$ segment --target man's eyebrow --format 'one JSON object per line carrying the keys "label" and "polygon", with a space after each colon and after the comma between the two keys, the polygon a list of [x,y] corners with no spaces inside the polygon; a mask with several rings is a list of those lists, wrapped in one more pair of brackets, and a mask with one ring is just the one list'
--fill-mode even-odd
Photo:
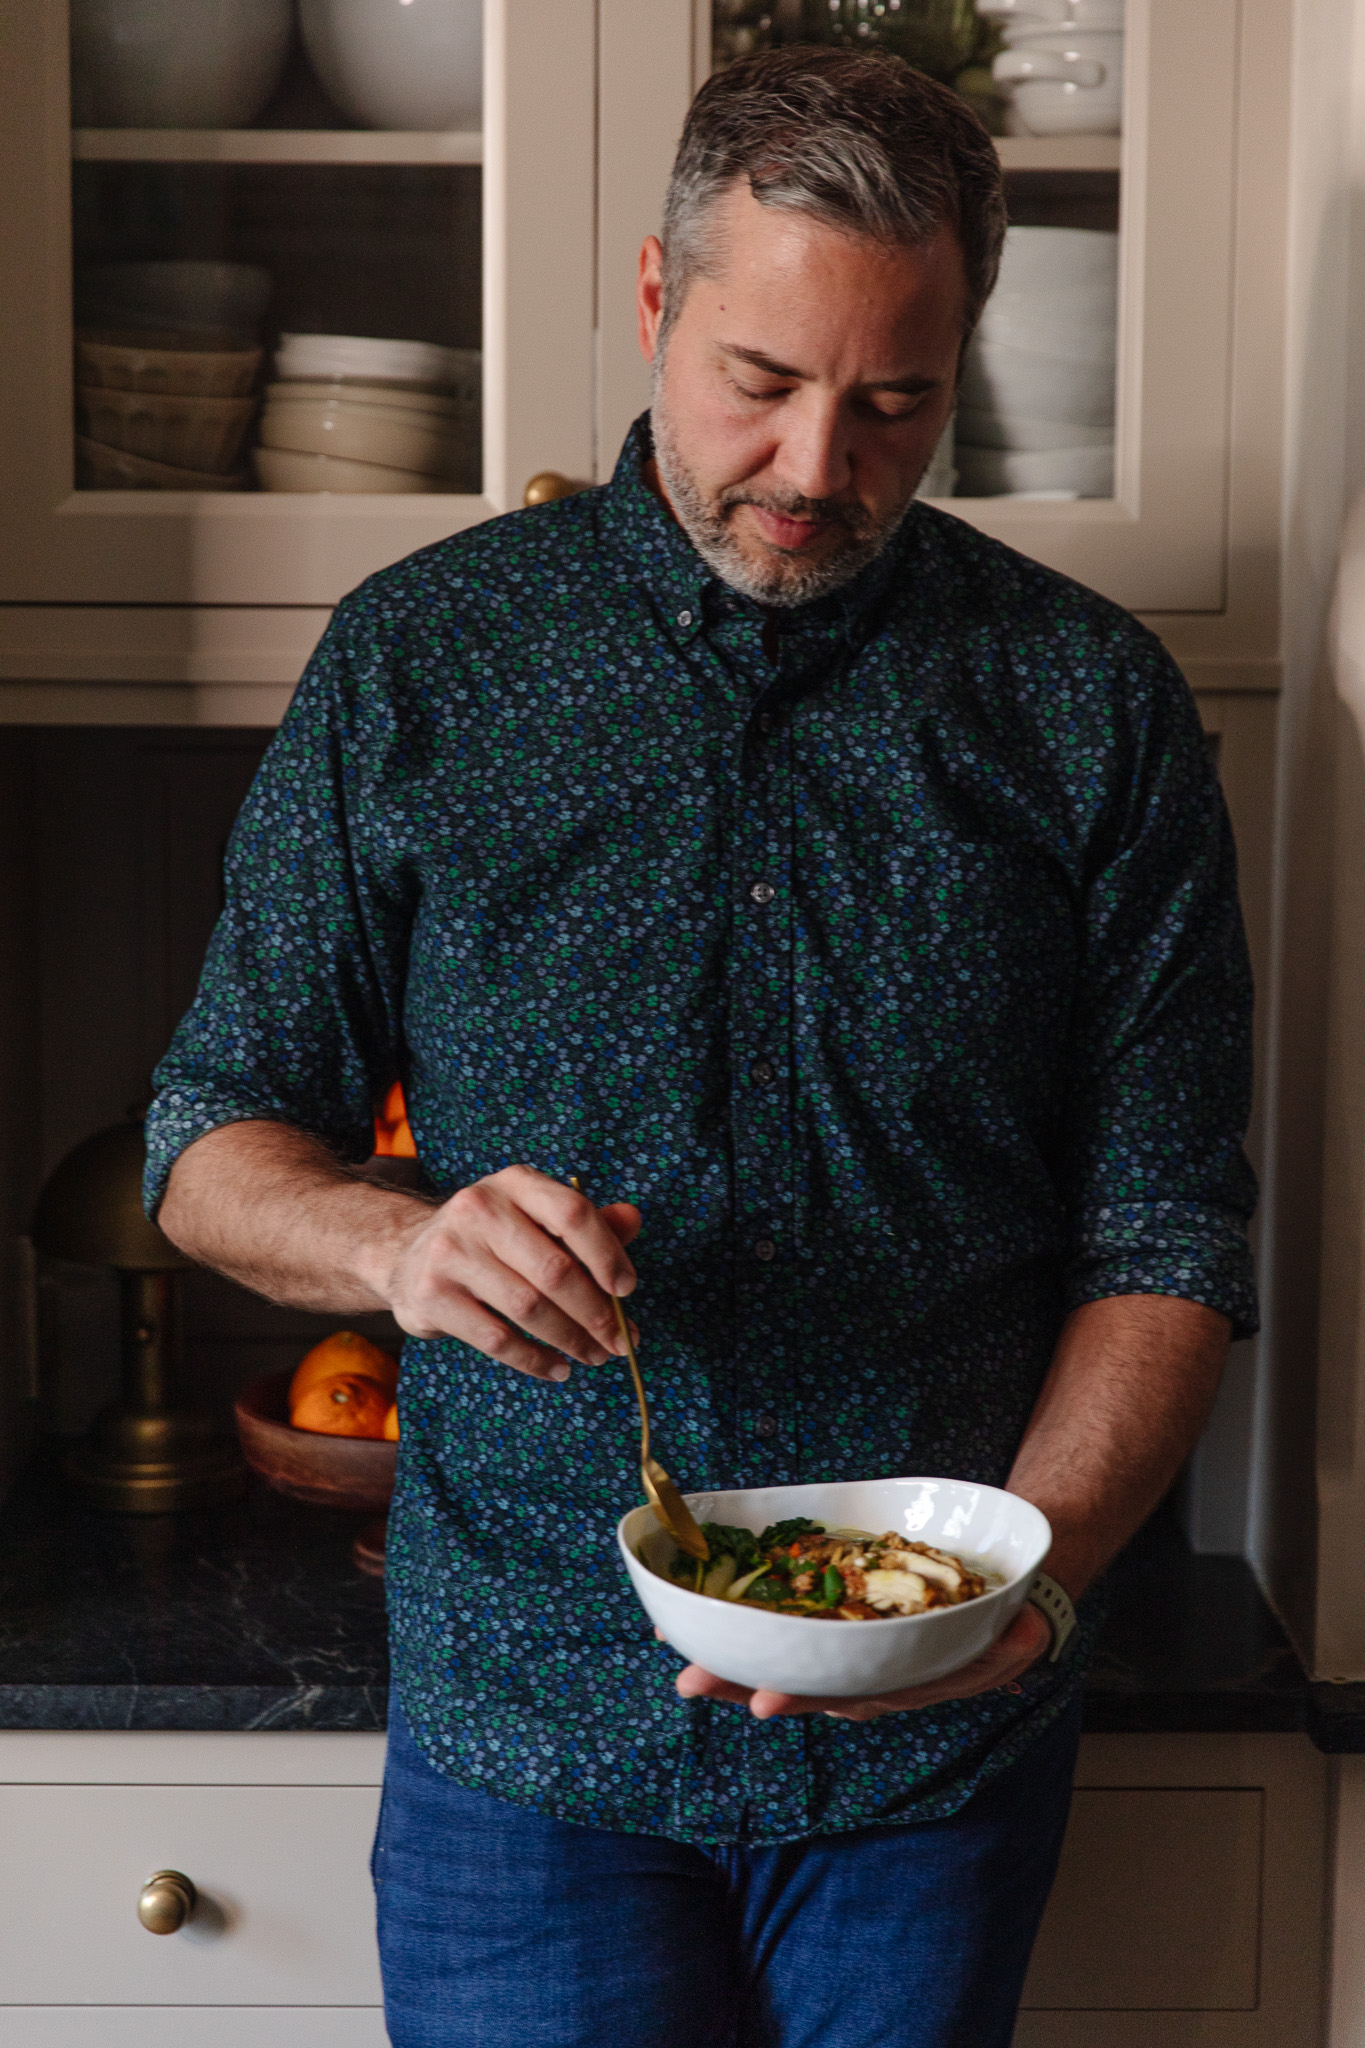
{"label": "man's eyebrow", "polygon": [[[781,363],[759,350],[736,344],[720,343],[720,353],[743,362],[763,373],[781,378],[803,381],[808,373]],[[940,381],[931,377],[908,375],[902,378],[878,380],[868,385],[867,389],[915,395],[935,389]]]}

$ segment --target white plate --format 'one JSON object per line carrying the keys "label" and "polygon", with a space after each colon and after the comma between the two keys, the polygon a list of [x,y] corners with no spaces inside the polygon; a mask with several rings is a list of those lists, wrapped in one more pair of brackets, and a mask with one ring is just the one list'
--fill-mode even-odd
{"label": "white plate", "polygon": [[845,1697],[877,1695],[941,1677],[980,1656],[1005,1630],[1026,1598],[1029,1581],[1051,1548],[1051,1528],[1039,1510],[1019,1497],[985,1485],[939,1478],[906,1477],[684,1496],[696,1519],[746,1527],[754,1532],[793,1515],[879,1534],[888,1531],[950,1551],[1000,1581],[979,1599],[920,1615],[872,1621],[828,1621],[774,1613],[697,1594],[652,1571],[636,1552],[664,1564],[675,1548],[647,1506],[632,1510],[618,1524],[618,1544],[634,1588],[650,1618],[677,1652],[729,1682],[799,1695]]}
{"label": "white plate", "polygon": [[257,447],[250,452],[261,489],[276,492],[328,492],[350,494],[398,494],[448,492],[453,487],[444,479],[377,464],[340,459],[323,455]]}

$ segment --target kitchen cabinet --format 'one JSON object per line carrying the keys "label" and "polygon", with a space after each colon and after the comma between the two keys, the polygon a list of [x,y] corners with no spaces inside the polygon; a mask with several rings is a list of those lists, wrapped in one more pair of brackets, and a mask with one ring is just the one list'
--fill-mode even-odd
{"label": "kitchen cabinet", "polygon": [[[9,286],[0,307],[0,364],[7,399],[0,427],[0,718],[74,720],[98,714],[86,685],[108,686],[105,716],[271,723],[335,600],[367,574],[426,542],[517,506],[530,477],[548,469],[580,482],[608,475],[629,419],[647,403],[647,374],[636,353],[632,299],[638,242],[657,225],[664,182],[688,100],[710,63],[710,5],[692,0],[486,0],[484,115],[479,133],[402,133],[338,127],[172,130],[72,129],[63,0],[0,0],[0,62],[7,114],[0,165],[0,220]],[[1277,549],[1279,396],[1288,0],[1129,0],[1123,136],[1003,137],[999,146],[1014,191],[1087,194],[1119,221],[1120,276],[1116,490],[1111,499],[954,498],[950,510],[1152,618],[1200,688],[1273,688],[1278,674],[1274,580],[1264,568]],[[409,202],[416,193],[411,266],[464,274],[463,340],[482,340],[483,452],[480,490],[429,495],[76,489],[71,391],[73,199],[79,255],[170,248],[146,226],[159,207],[181,222],[177,254],[273,253],[283,313],[299,274],[325,271],[320,295],[354,330],[387,332],[375,250]]]}
{"label": "kitchen cabinet", "polygon": [[[23,1851],[6,1856],[0,1878],[0,2042],[30,2048],[233,2048],[247,2029],[262,2048],[383,2048],[384,2035],[366,1863],[382,1773],[383,1737],[367,1734],[16,1732],[0,1733],[0,1830]],[[1088,1736],[1061,1871],[1032,1966],[1015,2044],[1022,2048],[1309,2048],[1320,2039],[1325,1762],[1304,1736]],[[183,1870],[202,1894],[199,1912],[177,1934],[151,1936],[135,1915],[140,1886],[161,1868]]]}

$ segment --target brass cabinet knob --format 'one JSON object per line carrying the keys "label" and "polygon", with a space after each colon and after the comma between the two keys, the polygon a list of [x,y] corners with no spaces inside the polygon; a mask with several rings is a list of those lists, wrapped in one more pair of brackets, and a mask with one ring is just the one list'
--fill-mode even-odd
{"label": "brass cabinet knob", "polygon": [[193,1914],[197,1900],[196,1888],[187,1876],[173,1869],[156,1872],[146,1883],[139,1894],[137,1909],[138,1917],[144,1928],[157,1935],[169,1935],[179,1930]]}
{"label": "brass cabinet knob", "polygon": [[528,482],[524,491],[523,502],[526,507],[536,506],[575,494],[582,487],[558,472],[546,471],[533,476]]}

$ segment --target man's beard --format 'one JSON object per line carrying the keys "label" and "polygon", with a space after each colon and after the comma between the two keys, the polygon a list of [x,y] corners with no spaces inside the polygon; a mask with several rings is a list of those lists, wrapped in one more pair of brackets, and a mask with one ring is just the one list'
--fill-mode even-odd
{"label": "man's beard", "polygon": [[[708,499],[683,458],[663,394],[662,361],[658,359],[653,380],[651,426],[658,473],[673,512],[702,559],[725,583],[767,607],[793,607],[830,594],[848,583],[882,552],[903,520],[910,498],[891,514],[877,517],[859,505],[755,489],[741,484],[726,487]],[[826,521],[842,530],[842,542],[813,562],[773,548],[769,562],[757,561],[745,553],[731,526],[734,511],[745,503],[788,517]]]}

